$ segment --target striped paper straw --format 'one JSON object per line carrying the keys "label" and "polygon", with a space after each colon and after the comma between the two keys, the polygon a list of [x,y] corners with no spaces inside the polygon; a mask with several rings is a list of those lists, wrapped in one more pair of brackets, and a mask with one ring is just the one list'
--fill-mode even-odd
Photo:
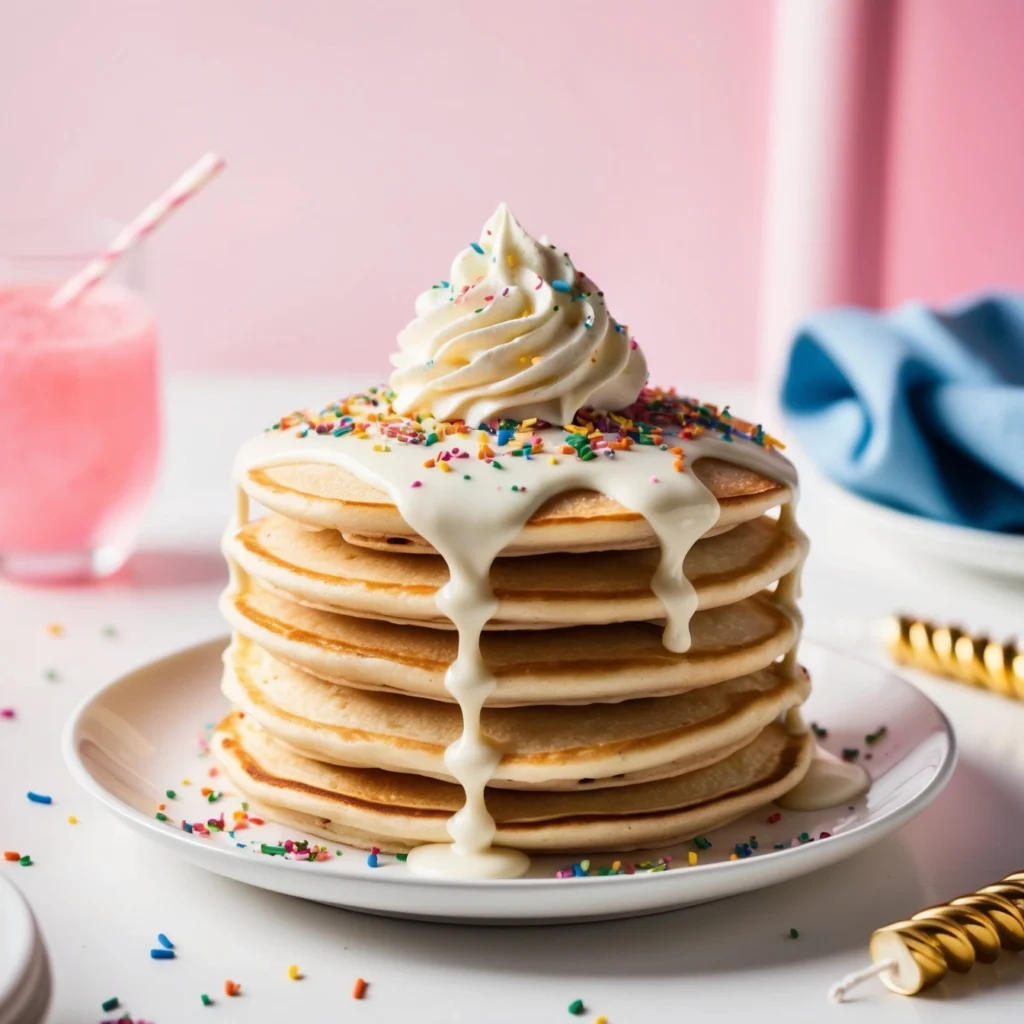
{"label": "striped paper straw", "polygon": [[224,158],[209,152],[180,177],[167,191],[148,206],[118,234],[106,249],[62,286],[49,301],[50,308],[60,308],[74,302],[108,275],[119,259],[154,230],[175,210],[209,183],[225,166]]}

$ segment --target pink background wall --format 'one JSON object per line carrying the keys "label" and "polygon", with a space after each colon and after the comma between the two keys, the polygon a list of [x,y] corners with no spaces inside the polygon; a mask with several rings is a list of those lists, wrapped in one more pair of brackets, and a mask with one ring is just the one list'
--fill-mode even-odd
{"label": "pink background wall", "polygon": [[[515,6],[449,0],[366,3],[258,0],[42,4],[0,0],[0,215],[96,211],[127,218],[201,152],[214,147],[230,160],[224,177],[161,232],[149,251],[149,290],[163,322],[167,363],[174,368],[312,368],[386,371],[386,358],[419,290],[443,274],[456,250],[470,242],[499,199],[507,200],[528,228],[562,243],[607,292],[613,312],[631,325],[661,380],[750,375],[753,367],[771,5],[754,0],[642,0],[613,4],[519,0]],[[892,301],[917,293],[934,301],[987,283],[1024,284],[1024,124],[1018,109],[1024,83],[1024,5],[1014,0],[902,0],[887,227],[886,295]]]}
{"label": "pink background wall", "polygon": [[1024,95],[1024,4],[1017,0],[902,0],[888,202],[886,296],[889,303],[913,296],[938,301],[987,286],[1024,287],[1024,118],[1020,109]]}

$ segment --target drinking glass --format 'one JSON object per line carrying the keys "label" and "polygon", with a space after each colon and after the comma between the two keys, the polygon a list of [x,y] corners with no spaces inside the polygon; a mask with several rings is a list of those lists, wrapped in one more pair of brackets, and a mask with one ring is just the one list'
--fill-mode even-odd
{"label": "drinking glass", "polygon": [[0,224],[0,573],[23,580],[50,581],[94,579],[115,572],[131,553],[156,476],[161,442],[156,321],[141,297],[143,263],[138,249],[124,256],[106,279],[61,310],[48,307],[48,298],[108,243],[121,225],[95,220]]}

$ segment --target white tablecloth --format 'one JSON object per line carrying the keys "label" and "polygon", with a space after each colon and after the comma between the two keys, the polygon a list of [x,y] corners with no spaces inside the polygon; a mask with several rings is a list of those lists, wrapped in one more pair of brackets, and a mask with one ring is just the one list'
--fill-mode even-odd
{"label": "white tablecloth", "polygon": [[[0,719],[0,847],[32,853],[34,866],[0,865],[25,893],[38,916],[52,959],[56,991],[50,1021],[68,1024],[124,1013],[160,1024],[199,1019],[277,1022],[286,1020],[506,1024],[566,1020],[568,1003],[580,997],[587,1007],[583,1021],[604,1013],[611,1024],[732,1020],[885,1022],[1019,1019],[1024,956],[1007,955],[922,999],[900,999],[874,983],[851,1005],[830,1007],[824,993],[834,978],[867,962],[866,941],[873,928],[1024,867],[1024,706],[950,684],[917,679],[953,720],[961,745],[961,762],[948,789],[920,818],[854,861],[785,885],[714,904],[650,918],[576,927],[497,929],[440,926],[374,918],[277,896],[186,867],[130,833],[78,791],[62,765],[60,731],[71,709],[97,686],[146,660],[224,632],[214,601],[226,577],[216,545],[230,508],[229,466],[237,444],[286,410],[341,395],[352,382],[318,376],[251,379],[235,376],[178,377],[169,382],[167,451],[162,481],[137,559],[121,577],[94,588],[28,588],[0,583],[3,659],[0,663],[0,705],[16,708],[15,720]],[[885,660],[865,634],[864,623],[899,608],[1009,634],[1024,623],[1022,586],[987,582],[881,554],[817,502],[811,486],[801,520],[817,543],[804,580],[807,633]],[[158,931],[174,939],[179,956],[172,963],[149,960]],[[692,390],[743,411],[744,389],[698,388]],[[349,992],[357,975],[372,983],[366,999],[354,1003]],[[241,998],[221,995],[226,977],[243,983]],[[53,795],[49,808],[27,801],[27,789]],[[104,1015],[100,1004],[116,994],[123,1009]],[[304,980],[288,980],[291,963],[299,964]],[[203,991],[217,1000],[209,1009],[200,1004]],[[51,622],[64,627],[60,638],[46,630]]]}

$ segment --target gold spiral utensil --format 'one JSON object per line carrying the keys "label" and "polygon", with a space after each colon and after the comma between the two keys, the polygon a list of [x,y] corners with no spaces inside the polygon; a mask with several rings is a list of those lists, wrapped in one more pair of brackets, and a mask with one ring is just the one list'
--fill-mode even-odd
{"label": "gold spiral utensil", "polygon": [[983,635],[971,634],[956,626],[944,625],[897,614],[886,620],[884,637],[887,649],[896,662],[969,685],[987,689],[1009,698],[1024,700],[1024,652],[1016,643],[998,643]]}
{"label": "gold spiral utensil", "polygon": [[879,977],[892,991],[902,995],[914,995],[939,982],[951,971],[962,973],[970,970],[976,962],[991,963],[1005,950],[1015,952],[1024,949],[1024,870],[1009,875],[1000,881],[939,906],[927,908],[907,919],[882,927],[873,933],[868,946],[873,965],[848,976],[830,989],[829,998],[840,1003],[851,989],[872,977]]}

